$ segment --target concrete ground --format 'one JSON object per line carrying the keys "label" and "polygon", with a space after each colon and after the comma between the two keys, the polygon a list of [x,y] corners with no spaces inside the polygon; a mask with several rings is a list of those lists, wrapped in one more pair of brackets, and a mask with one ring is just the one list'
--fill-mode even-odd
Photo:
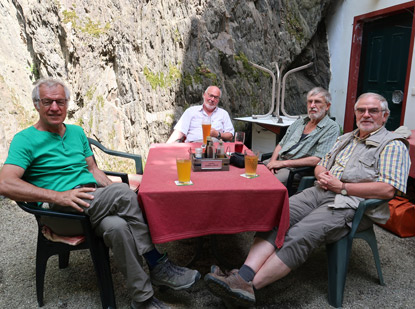
{"label": "concrete ground", "polygon": [[[379,286],[372,255],[367,244],[360,240],[355,241],[348,273],[343,304],[344,308],[413,308],[415,303],[415,238],[400,238],[376,226],[376,228],[383,274],[386,286]],[[35,285],[35,254],[37,230],[34,216],[21,211],[12,201],[0,197],[0,308],[37,308]],[[306,263],[283,279],[257,292],[257,304],[255,308],[331,308],[327,301],[327,261],[324,247],[314,252]],[[69,268],[62,270],[58,269],[56,256],[49,259],[45,282],[45,308],[101,308],[100,298],[92,263],[87,250],[71,253]],[[155,289],[156,296],[174,308],[225,308],[224,302],[213,296],[207,289],[202,279],[194,287],[184,291],[162,291]],[[237,235],[219,236],[220,250],[238,266],[243,262],[252,239],[253,233],[243,233]],[[171,260],[182,265],[189,261],[194,251],[194,240],[183,240],[157,246],[161,251],[168,251]],[[130,299],[127,294],[123,278],[112,261],[113,280],[118,308],[129,308]],[[218,263],[210,252],[208,240],[203,248],[203,255],[194,265],[203,275],[207,273],[211,264]]]}

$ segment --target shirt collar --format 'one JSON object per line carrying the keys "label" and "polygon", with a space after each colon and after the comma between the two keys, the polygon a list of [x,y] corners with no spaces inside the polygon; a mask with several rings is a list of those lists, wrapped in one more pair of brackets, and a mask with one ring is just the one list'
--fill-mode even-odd
{"label": "shirt collar", "polygon": [[[199,111],[203,113],[203,114],[207,116],[207,114],[204,110],[203,108],[203,104],[201,105],[200,106]],[[220,107],[216,106],[212,113],[212,114],[216,112],[219,108]]]}

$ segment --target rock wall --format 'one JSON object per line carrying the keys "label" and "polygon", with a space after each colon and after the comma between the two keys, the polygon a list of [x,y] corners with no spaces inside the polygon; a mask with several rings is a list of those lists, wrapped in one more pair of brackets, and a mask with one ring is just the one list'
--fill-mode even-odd
{"label": "rock wall", "polygon": [[[108,147],[146,155],[151,142],[165,142],[175,123],[186,107],[200,102],[202,93],[209,84],[216,84],[223,90],[223,96],[220,105],[229,111],[232,117],[268,112],[271,102],[271,80],[269,76],[252,67],[248,60],[275,71],[275,63],[278,63],[283,72],[314,60],[312,67],[290,78],[287,85],[286,102],[288,112],[299,113],[305,112],[304,95],[314,85],[328,86],[330,76],[324,18],[331,0],[260,0],[256,1],[216,0],[146,0],[49,0],[45,1],[25,0],[0,0],[0,94],[2,98],[0,128],[0,163],[5,160],[9,143],[16,132],[34,123],[38,118],[31,102],[32,85],[37,78],[50,76],[65,80],[72,91],[68,122],[81,125],[89,136],[94,136]],[[235,128],[244,129],[244,123],[234,122]]]}

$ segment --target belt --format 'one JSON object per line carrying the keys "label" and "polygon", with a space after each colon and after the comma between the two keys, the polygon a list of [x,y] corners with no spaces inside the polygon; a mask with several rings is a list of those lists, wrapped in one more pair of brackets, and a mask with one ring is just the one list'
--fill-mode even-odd
{"label": "belt", "polygon": [[88,184],[83,184],[75,186],[73,189],[77,189],[86,187],[91,188],[96,188],[99,186],[95,183],[86,183]]}

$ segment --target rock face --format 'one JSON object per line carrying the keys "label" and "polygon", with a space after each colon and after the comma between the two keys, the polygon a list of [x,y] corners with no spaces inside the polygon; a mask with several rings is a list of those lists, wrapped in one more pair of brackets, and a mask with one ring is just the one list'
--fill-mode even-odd
{"label": "rock face", "polygon": [[[52,0],[46,1],[24,0],[0,0],[0,94],[2,98],[0,128],[0,163],[5,160],[9,143],[16,132],[34,123],[38,118],[31,102],[32,83],[40,77],[55,77],[66,81],[72,92],[68,122],[81,125],[88,136],[94,136],[108,147],[146,155],[151,142],[166,142],[174,124],[187,106],[200,103],[203,90],[210,84],[217,84],[223,91],[221,105],[234,117],[266,113],[271,103],[271,77],[249,65],[249,60],[276,72],[275,63],[279,64],[282,74],[295,67],[314,61],[311,68],[295,74],[287,80],[286,108],[289,113],[305,113],[305,93],[316,84],[327,88],[330,78],[324,16],[331,1],[327,0],[262,0],[254,1],[196,0],[183,1],[174,0],[152,1],[126,0]],[[235,128],[244,129],[244,123],[234,122]]]}

